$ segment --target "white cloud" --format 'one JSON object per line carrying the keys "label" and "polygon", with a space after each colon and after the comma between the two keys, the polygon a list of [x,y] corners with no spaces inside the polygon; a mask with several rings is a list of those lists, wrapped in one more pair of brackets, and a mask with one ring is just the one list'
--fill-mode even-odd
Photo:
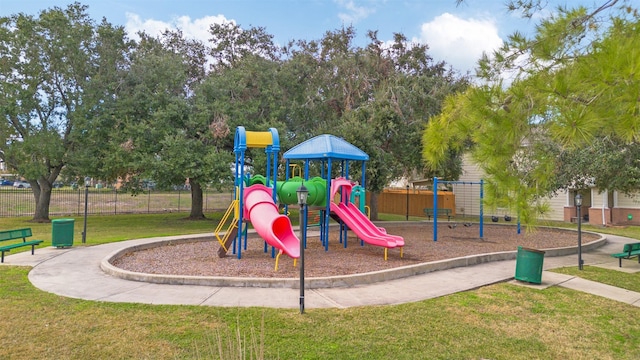
{"label": "white cloud", "polygon": [[195,39],[202,41],[206,43],[211,36],[208,31],[211,24],[218,23],[235,22],[232,20],[228,20],[222,15],[212,16],[208,16],[198,19],[192,19],[188,16],[183,16],[177,17],[168,22],[151,19],[142,20],[139,15],[132,13],[126,13],[127,21],[125,25],[125,29],[132,38],[137,39],[137,32],[142,31],[153,36],[159,35],[164,31],[168,29],[174,30],[180,28],[186,38]]}
{"label": "white cloud", "polygon": [[354,24],[374,13],[376,11],[371,7],[361,6],[357,6],[353,0],[335,0],[338,5],[346,10],[348,12],[339,12],[338,16],[344,24]]}
{"label": "white cloud", "polygon": [[483,51],[489,54],[502,45],[503,41],[498,35],[498,28],[493,20],[463,19],[449,13],[445,13],[422,25],[420,37],[417,41],[428,44],[431,56],[437,61],[443,60],[454,68],[463,72],[469,71],[473,74],[473,70]]}

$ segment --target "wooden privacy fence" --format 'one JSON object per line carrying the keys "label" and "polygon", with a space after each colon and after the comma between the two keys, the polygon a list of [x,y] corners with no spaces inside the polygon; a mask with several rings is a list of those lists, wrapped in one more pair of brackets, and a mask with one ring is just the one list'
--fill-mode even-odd
{"label": "wooden privacy fence", "polygon": [[[401,189],[386,189],[384,192],[378,195],[378,212],[383,213],[403,215],[407,215],[407,197],[408,199],[408,216],[425,216],[423,208],[433,208],[433,192],[425,190]],[[451,209],[452,215],[456,215],[455,197],[454,193],[449,191],[438,191],[438,209],[446,208]],[[370,205],[370,197],[367,193],[366,200],[368,205]]]}

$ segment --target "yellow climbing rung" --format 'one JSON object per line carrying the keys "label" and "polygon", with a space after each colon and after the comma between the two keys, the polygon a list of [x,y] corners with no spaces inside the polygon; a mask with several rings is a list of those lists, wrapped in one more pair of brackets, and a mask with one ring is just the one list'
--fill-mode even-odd
{"label": "yellow climbing rung", "polygon": [[[223,216],[215,230],[214,229],[214,234],[221,246],[225,247],[226,240],[227,240],[233,229],[237,227],[238,215],[238,211],[239,201],[235,200],[231,202],[229,207]],[[222,238],[220,236],[223,228],[231,217],[231,222],[229,225]]]}

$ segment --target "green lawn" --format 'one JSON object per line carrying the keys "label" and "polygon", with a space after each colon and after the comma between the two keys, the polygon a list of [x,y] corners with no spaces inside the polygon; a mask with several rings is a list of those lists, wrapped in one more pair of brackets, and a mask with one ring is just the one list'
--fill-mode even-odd
{"label": "green lawn", "polygon": [[[0,266],[0,310],[3,314],[0,330],[0,358],[17,359],[328,359],[640,359],[640,308],[556,286],[542,291],[504,283],[430,300],[400,305],[342,309],[307,309],[303,316],[296,309],[230,308],[107,303],[66,298],[40,291],[31,285],[27,278],[29,267]],[[215,226],[215,220],[189,221],[181,219],[185,214],[91,217],[88,221],[89,245],[138,237],[207,232]],[[0,229],[32,226],[41,238],[50,240],[50,224],[32,224],[23,219],[0,219]],[[597,269],[597,276],[618,283],[640,283],[640,275]],[[82,224],[81,219],[76,219],[76,237]],[[580,275],[591,276],[591,267],[587,267]]]}
{"label": "green lawn", "polygon": [[582,271],[576,267],[572,267],[553,269],[553,272],[576,276],[586,279],[622,288],[640,293],[640,274],[636,274],[630,275],[626,273],[617,271],[613,271],[593,266],[584,266]]}
{"label": "green lawn", "polygon": [[[186,213],[167,213],[163,214],[138,214],[122,215],[88,216],[87,221],[87,230],[86,245],[93,245],[139,238],[211,232],[215,229],[222,215],[221,213],[206,214],[207,219],[199,221],[188,220]],[[21,218],[0,218],[0,230],[6,230],[25,227],[32,227],[33,237],[45,241],[41,246],[51,246],[52,223],[30,223],[29,218],[23,217]],[[84,217],[63,217],[67,219],[74,219],[74,245],[82,246],[82,234],[84,226]]]}

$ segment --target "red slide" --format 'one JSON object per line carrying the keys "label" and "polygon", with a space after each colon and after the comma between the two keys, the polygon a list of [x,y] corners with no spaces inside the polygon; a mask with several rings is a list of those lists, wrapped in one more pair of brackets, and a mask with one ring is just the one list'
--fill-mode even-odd
{"label": "red slide", "polygon": [[[359,238],[368,243],[377,246],[389,248],[400,247],[404,247],[404,239],[400,236],[387,234],[385,230],[375,225],[351,202],[341,202],[338,204],[332,202],[329,209],[336,214]],[[344,178],[337,178],[332,181],[331,190],[332,197],[333,199],[338,190],[342,190],[342,197],[348,199],[351,193],[352,183]]]}
{"label": "red slide", "polygon": [[300,241],[294,233],[290,220],[287,216],[280,214],[277,206],[273,200],[272,193],[273,189],[260,184],[257,184],[244,189],[244,212],[243,217],[251,222],[256,231],[268,244],[281,251],[292,258],[298,258],[300,255]]}

